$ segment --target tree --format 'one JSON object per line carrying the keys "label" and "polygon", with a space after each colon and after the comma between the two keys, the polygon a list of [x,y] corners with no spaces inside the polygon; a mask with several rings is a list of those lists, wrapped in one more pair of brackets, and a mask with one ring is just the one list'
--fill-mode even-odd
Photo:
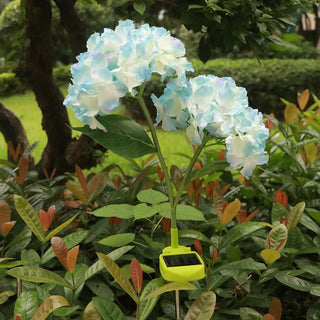
{"label": "tree", "polygon": [[[29,40],[29,44],[26,49],[24,57],[17,70],[17,74],[20,79],[30,85],[35,94],[37,102],[42,113],[42,126],[46,133],[48,138],[48,142],[42,154],[40,162],[36,165],[39,171],[46,169],[48,173],[56,169],[57,174],[74,170],[75,162],[84,167],[90,167],[96,165],[97,160],[94,156],[93,150],[100,147],[86,136],[81,137],[77,140],[72,138],[69,120],[66,109],[63,105],[64,97],[53,81],[52,74],[53,63],[52,52],[51,23],[51,0],[25,0],[24,4],[26,27],[26,32],[25,37]],[[56,3],[61,13],[63,23],[66,27],[75,55],[85,50],[85,36],[82,24],[75,13],[73,0],[57,1]],[[72,27],[67,21],[72,21]]]}

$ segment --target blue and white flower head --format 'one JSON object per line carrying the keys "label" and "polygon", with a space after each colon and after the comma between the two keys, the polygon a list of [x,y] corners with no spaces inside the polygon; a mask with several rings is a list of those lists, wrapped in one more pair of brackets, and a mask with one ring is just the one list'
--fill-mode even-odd
{"label": "blue and white flower head", "polygon": [[269,134],[263,123],[261,113],[249,107],[248,102],[247,94],[245,89],[237,86],[232,78],[221,78],[210,75],[205,76],[199,76],[189,80],[188,83],[170,82],[161,97],[157,98],[153,95],[153,101],[157,109],[157,122],[162,121],[162,128],[166,130],[175,130],[179,128],[186,128],[186,133],[191,139],[193,144],[199,145],[202,141],[205,131],[209,132],[213,136],[226,138],[227,153],[226,157],[232,169],[244,168],[240,172],[246,177],[250,176],[255,166],[266,163],[267,159],[264,149],[266,140]]}
{"label": "blue and white flower head", "polygon": [[184,57],[185,49],[181,41],[171,36],[169,32],[163,28],[150,27],[147,23],[136,29],[132,20],[120,21],[117,27],[113,30],[106,28],[102,34],[95,33],[91,35],[87,42],[88,51],[77,56],[78,63],[71,67],[72,83],[69,87],[69,93],[64,102],[65,105],[74,109],[74,115],[82,122],[93,128],[102,126],[94,119],[97,115],[113,113],[119,106],[119,99],[128,93],[135,95],[135,88],[151,79],[152,73],[157,73],[161,75],[162,80],[168,76],[177,76],[180,82],[186,81],[185,72],[193,70],[191,65]]}

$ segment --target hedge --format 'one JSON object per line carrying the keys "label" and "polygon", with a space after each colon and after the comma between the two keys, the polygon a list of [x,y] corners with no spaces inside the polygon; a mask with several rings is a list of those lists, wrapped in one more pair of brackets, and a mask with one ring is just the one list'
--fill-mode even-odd
{"label": "hedge", "polygon": [[[19,79],[16,77],[14,73],[0,73],[0,97],[8,96],[25,92],[28,88],[25,84],[21,83]],[[66,65],[68,66],[60,66],[56,68],[54,68],[53,72],[53,76],[54,80],[58,85],[71,82],[70,81],[71,74],[70,71],[70,65]]]}
{"label": "hedge", "polygon": [[[213,74],[217,76],[229,76],[233,78],[238,86],[245,87],[248,92],[249,102],[252,107],[257,108],[265,113],[273,112],[277,115],[282,115],[284,104],[280,101],[280,97],[295,103],[297,94],[305,89],[308,89],[317,96],[320,97],[320,65],[319,60],[313,59],[298,59],[294,60],[272,59],[267,60],[245,59],[234,60],[228,59],[218,59],[209,61],[205,64],[196,59],[192,61],[195,71],[195,75],[204,74]],[[26,88],[10,73],[4,73],[0,75],[0,96],[10,95],[20,92]],[[55,80],[58,84],[66,83],[70,82],[70,66],[61,66],[54,69],[53,73]],[[135,100],[129,98],[124,101],[127,111],[137,119],[143,119],[140,113],[140,109]],[[161,93],[163,86],[159,81],[152,81],[146,89],[148,93],[154,92],[158,97]],[[150,100],[147,100],[149,107],[154,113],[154,109]]]}

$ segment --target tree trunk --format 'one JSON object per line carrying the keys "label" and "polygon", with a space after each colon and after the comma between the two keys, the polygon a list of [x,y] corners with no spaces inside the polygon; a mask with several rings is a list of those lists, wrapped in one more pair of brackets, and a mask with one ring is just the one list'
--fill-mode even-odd
{"label": "tree trunk", "polygon": [[[27,137],[24,129],[19,119],[15,115],[15,114],[0,103],[0,132],[2,133],[7,144],[11,142],[14,149],[16,150],[20,147],[19,156],[26,150],[29,145]],[[12,161],[14,160],[8,149],[8,160]]]}
{"label": "tree trunk", "polygon": [[19,78],[29,83],[34,91],[37,101],[42,113],[42,126],[47,135],[48,141],[40,161],[37,165],[40,172],[43,168],[50,172],[56,169],[58,174],[71,169],[66,161],[65,156],[66,147],[71,141],[71,129],[68,127],[69,121],[66,109],[63,105],[64,98],[58,87],[54,84],[52,76],[52,66],[53,62],[52,57],[51,22],[51,0],[25,0],[26,30],[26,38],[30,41],[25,52],[25,62],[19,66],[18,74]]}
{"label": "tree trunk", "polygon": [[[42,154],[40,162],[36,165],[36,169],[41,173],[44,169],[48,172],[55,170],[57,175],[69,171],[74,171],[75,164],[77,163],[83,168],[88,168],[94,166],[100,159],[94,151],[97,149],[105,153],[105,149],[95,143],[90,139],[84,137],[78,140],[72,138],[68,115],[66,109],[63,105],[64,98],[61,92],[53,81],[52,74],[53,61],[52,54],[51,23],[51,0],[25,0],[26,30],[26,38],[30,41],[25,51],[24,61],[22,61],[16,71],[19,78],[30,85],[35,94],[37,102],[42,112],[42,128],[47,133],[48,142]],[[70,5],[71,1],[65,1],[67,5],[67,12],[72,12]],[[69,17],[67,13],[64,16],[70,19],[74,17],[75,11]],[[82,50],[81,46],[74,45],[74,50]],[[61,3],[61,8],[65,8]],[[76,37],[80,43],[79,37]],[[71,25],[70,28],[69,32],[71,33]]]}
{"label": "tree trunk", "polygon": [[86,34],[84,24],[79,18],[76,12],[74,7],[75,3],[75,0],[54,0],[60,12],[60,17],[62,26],[64,27],[67,32],[71,47],[75,55],[75,56],[82,52],[84,52],[87,50],[86,45]]}

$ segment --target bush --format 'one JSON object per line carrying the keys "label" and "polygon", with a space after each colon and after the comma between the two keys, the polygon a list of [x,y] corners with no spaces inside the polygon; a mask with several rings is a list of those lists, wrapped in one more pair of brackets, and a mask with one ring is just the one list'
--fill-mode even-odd
{"label": "bush", "polygon": [[[8,96],[13,95],[19,93],[23,93],[27,88],[27,86],[21,83],[21,81],[16,77],[14,73],[0,73],[0,97],[3,96]],[[71,76],[70,71],[70,65],[65,65],[67,66],[60,66],[56,68],[54,68],[53,73],[53,77],[55,82],[59,85],[64,84],[69,82]]]}
{"label": "bush", "polygon": [[25,86],[20,82],[18,78],[16,78],[14,73],[0,73],[0,96],[6,96],[12,94],[20,93],[24,91],[25,90]]}

